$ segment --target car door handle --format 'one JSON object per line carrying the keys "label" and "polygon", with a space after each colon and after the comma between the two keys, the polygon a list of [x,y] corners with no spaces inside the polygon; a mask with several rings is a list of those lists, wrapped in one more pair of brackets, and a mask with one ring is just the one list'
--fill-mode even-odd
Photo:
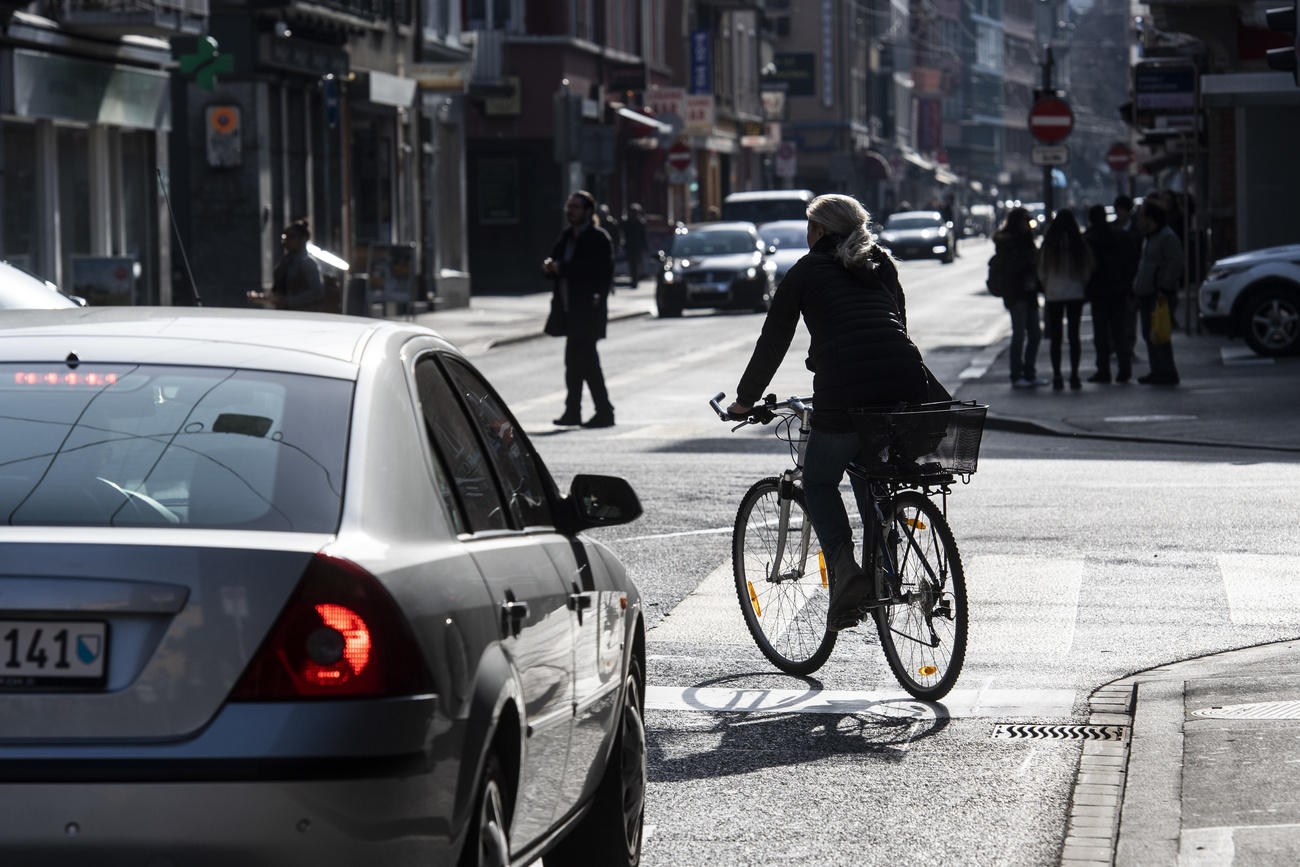
{"label": "car door handle", "polygon": [[527,602],[516,601],[512,598],[509,598],[501,604],[504,628],[510,635],[518,636],[523,622],[527,619],[529,612],[529,606]]}
{"label": "car door handle", "polygon": [[576,593],[568,595],[569,609],[579,611],[591,608],[594,603],[589,593]]}

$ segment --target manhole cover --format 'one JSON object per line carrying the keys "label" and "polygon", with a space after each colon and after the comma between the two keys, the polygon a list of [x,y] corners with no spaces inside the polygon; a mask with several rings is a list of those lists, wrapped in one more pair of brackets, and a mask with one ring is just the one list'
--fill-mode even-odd
{"label": "manhole cover", "polygon": [[1082,724],[1060,725],[1025,724],[998,724],[994,726],[993,738],[1000,739],[1094,740],[1101,741],[1123,741],[1127,739],[1128,727],[1117,725],[1098,725]]}
{"label": "manhole cover", "polygon": [[1214,706],[1193,711],[1190,715],[1202,718],[1225,719],[1257,719],[1296,720],[1300,719],[1300,701],[1272,701],[1223,706]]}

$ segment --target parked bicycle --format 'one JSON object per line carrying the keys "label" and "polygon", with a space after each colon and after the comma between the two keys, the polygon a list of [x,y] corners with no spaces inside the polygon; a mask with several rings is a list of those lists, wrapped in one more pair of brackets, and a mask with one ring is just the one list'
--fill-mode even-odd
{"label": "parked bicycle", "polygon": [[[871,458],[851,465],[848,472],[866,485],[869,502],[858,502],[863,524],[863,571],[876,579],[876,597],[885,602],[859,611],[860,622],[872,617],[889,665],[900,685],[917,699],[936,700],[950,692],[964,662],[968,625],[965,577],[954,537],[946,520],[948,496],[957,477],[966,482],[975,471],[987,407],[968,402],[914,405],[895,412],[851,412],[854,424]],[[827,610],[834,581],[806,510],[801,481],[812,410],[812,399],[792,397],[779,402],[771,394],[732,429],[775,422],[775,435],[789,443],[794,466],[779,475],[754,482],[740,502],[733,531],[732,545],[735,585],[746,624],[759,649],[778,669],[803,676],[821,668],[834,648],[838,632],[827,630]],[[719,393],[709,404],[723,421],[734,421],[719,404],[726,395]]]}

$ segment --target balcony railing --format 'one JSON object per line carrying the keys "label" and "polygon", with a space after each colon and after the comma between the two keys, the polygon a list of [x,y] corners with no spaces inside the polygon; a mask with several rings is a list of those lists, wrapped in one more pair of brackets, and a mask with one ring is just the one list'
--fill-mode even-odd
{"label": "balcony railing", "polygon": [[209,0],[57,0],[55,8],[57,20],[68,29],[101,36],[141,35],[166,38],[177,35],[197,35],[206,32],[209,14]]}

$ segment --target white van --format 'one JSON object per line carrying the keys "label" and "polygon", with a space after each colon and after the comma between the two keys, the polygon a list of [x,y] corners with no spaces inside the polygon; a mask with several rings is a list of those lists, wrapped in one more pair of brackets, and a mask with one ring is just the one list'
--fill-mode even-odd
{"label": "white van", "polygon": [[793,190],[763,190],[731,193],[723,199],[720,218],[724,221],[745,221],[760,224],[781,220],[806,220],[806,207],[814,197],[813,191],[805,189]]}

